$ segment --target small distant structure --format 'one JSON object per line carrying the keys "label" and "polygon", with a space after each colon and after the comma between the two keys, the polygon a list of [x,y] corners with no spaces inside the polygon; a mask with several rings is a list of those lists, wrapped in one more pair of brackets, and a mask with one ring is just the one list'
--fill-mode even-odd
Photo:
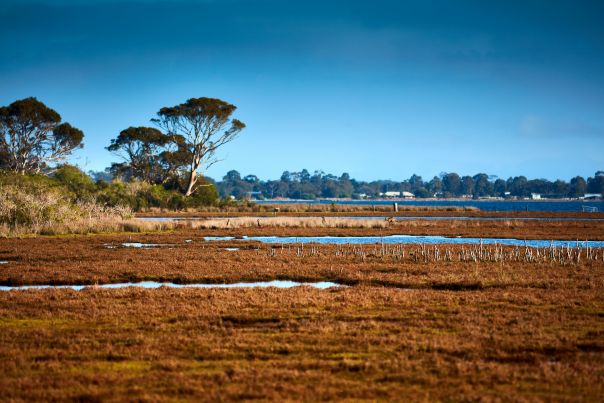
{"label": "small distant structure", "polygon": [[600,199],[602,198],[602,194],[598,193],[586,193],[583,198],[585,200],[591,200]]}
{"label": "small distant structure", "polygon": [[541,194],[535,193],[531,193],[531,199],[534,200],[540,200],[542,199]]}
{"label": "small distant structure", "polygon": [[379,194],[380,196],[388,198],[392,198],[399,197],[401,196],[401,192],[395,191],[386,191],[388,192],[380,193]]}
{"label": "small distant structure", "polygon": [[405,199],[408,199],[415,198],[415,195],[412,193],[407,191],[403,191],[402,193],[401,191],[401,197]]}

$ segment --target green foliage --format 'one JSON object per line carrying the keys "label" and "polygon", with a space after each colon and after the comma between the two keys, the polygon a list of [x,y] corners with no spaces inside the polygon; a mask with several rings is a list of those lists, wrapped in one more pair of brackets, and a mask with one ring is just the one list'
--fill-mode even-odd
{"label": "green foliage", "polygon": [[186,199],[186,207],[199,207],[204,206],[213,205],[217,204],[219,199],[219,195],[215,185],[210,183],[203,183],[197,187],[195,191],[190,197]]}
{"label": "green foliage", "polygon": [[122,158],[125,162],[112,164],[111,170],[115,177],[120,177],[126,180],[137,179],[155,184],[163,184],[172,177],[177,175],[178,170],[187,164],[188,160],[183,136],[164,134],[155,128],[145,127],[130,127],[120,132],[116,139],[111,140],[111,145],[106,149]]}
{"label": "green foliage", "polygon": [[604,194],[604,171],[599,171],[586,180],[581,177],[575,177],[569,183],[562,180],[552,182],[545,179],[527,179],[523,175],[505,180],[483,173],[462,177],[455,173],[443,173],[426,182],[419,175],[412,175],[409,179],[399,182],[388,180],[378,180],[370,182],[357,181],[345,173],[339,177],[316,170],[312,175],[305,169],[299,172],[284,171],[279,180],[261,181],[254,175],[242,175],[233,169],[226,174],[221,182],[216,183],[221,197],[233,196],[238,199],[253,198],[278,198],[303,199],[326,198],[354,198],[371,197],[375,198],[388,191],[401,192],[409,192],[420,198],[443,197],[470,197],[477,198],[494,196],[501,197],[530,197],[533,192],[548,198],[581,197],[586,193]]}
{"label": "green foliage", "polygon": [[11,170],[23,174],[47,170],[51,165],[63,161],[73,150],[82,146],[83,132],[67,123],[61,123],[61,116],[55,111],[33,97],[16,101],[5,107],[0,107],[0,168]]}
{"label": "green foliage", "polygon": [[92,178],[75,166],[65,164],[57,169],[52,176],[58,185],[62,185],[70,191],[74,195],[77,200],[90,200],[93,198],[97,188]]}
{"label": "green foliage", "polygon": [[170,107],[161,108],[153,122],[165,131],[169,136],[178,136],[183,139],[178,157],[188,162],[187,182],[184,193],[187,197],[193,194],[198,183],[199,171],[206,169],[218,161],[215,156],[217,149],[233,140],[245,127],[245,123],[231,117],[237,107],[219,99],[202,97],[189,99],[185,103]]}
{"label": "green foliage", "polygon": [[199,207],[217,204],[218,194],[214,185],[200,186],[193,195],[187,197],[177,190],[167,189],[161,185],[154,185],[140,181],[134,180],[129,182],[115,181],[109,184],[104,184],[103,187],[98,189],[97,198],[101,203],[108,205],[127,205],[135,211],[139,211],[151,208],[178,210],[190,207]]}
{"label": "green foliage", "polygon": [[[70,210],[77,211],[77,205],[95,204],[103,208],[126,207],[136,211],[155,208],[178,210],[190,207],[194,208],[217,204],[219,197],[215,185],[204,180],[192,196],[186,197],[178,188],[174,189],[161,185],[154,185],[138,180],[126,182],[117,179],[111,182],[101,181],[95,182],[85,173],[75,166],[69,165],[63,165],[56,170],[52,176],[36,174],[23,175],[7,171],[0,171],[0,188],[4,196],[10,192],[10,198],[16,204],[28,205],[32,208],[41,211],[46,211],[40,217],[29,220],[24,219],[17,210],[5,203],[4,208],[13,209],[13,219],[4,218],[0,223],[14,223],[16,217],[17,222],[42,222],[46,221],[60,222],[56,219],[50,219],[53,209],[57,209],[61,206],[71,206]],[[36,207],[29,198],[44,200],[46,208]]]}

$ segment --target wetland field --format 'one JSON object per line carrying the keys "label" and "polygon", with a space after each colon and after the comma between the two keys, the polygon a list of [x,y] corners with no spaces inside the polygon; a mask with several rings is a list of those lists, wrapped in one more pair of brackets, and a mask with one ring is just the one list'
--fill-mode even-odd
{"label": "wetland field", "polygon": [[[253,224],[201,225],[199,220],[175,221],[169,230],[148,232],[0,238],[0,386],[3,401],[76,400],[80,401],[245,400],[374,400],[601,401],[604,391],[604,250],[595,242],[604,240],[604,222],[570,214],[549,220],[410,219],[385,221],[377,227],[345,218],[347,225],[328,225],[334,214],[302,212],[285,214],[290,221],[268,221],[256,212],[246,212]],[[476,238],[473,242],[387,243],[382,238],[391,235],[413,235]],[[296,237],[376,237],[377,243],[302,243]],[[567,244],[545,243],[539,248],[488,243],[490,238],[573,242]],[[287,243],[268,243],[246,238],[256,236],[294,237]],[[430,212],[434,216],[485,216],[477,211]],[[370,211],[347,212],[345,216],[371,216]],[[12,289],[23,286],[47,286],[43,288]],[[313,219],[312,224],[296,221],[304,218]]]}

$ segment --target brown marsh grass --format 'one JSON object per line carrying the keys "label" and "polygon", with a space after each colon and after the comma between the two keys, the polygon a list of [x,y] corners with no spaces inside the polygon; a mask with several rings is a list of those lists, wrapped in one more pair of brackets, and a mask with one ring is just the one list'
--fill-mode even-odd
{"label": "brown marsh grass", "polygon": [[[157,214],[180,215],[190,215],[207,213],[212,214],[239,213],[265,213],[269,214],[280,213],[352,213],[369,212],[384,213],[393,211],[393,204],[379,205],[355,204],[320,204],[306,203],[260,204],[250,203],[248,204],[239,204],[231,206],[209,206],[201,208],[189,209],[177,212],[156,208],[150,208],[137,214],[141,216],[152,216]],[[398,212],[414,212],[443,213],[450,212],[465,213],[480,212],[478,208],[470,206],[465,207],[455,206],[418,206],[398,205]]]}
{"label": "brown marsh grass", "polygon": [[194,228],[192,233],[202,233],[209,235],[251,236],[255,235],[276,236],[360,236],[405,235],[431,235],[496,238],[538,239],[551,240],[555,239],[578,240],[604,240],[604,221],[587,220],[581,221],[528,221],[510,220],[490,221],[468,220],[403,220],[399,221],[377,220],[360,220],[329,217],[314,218],[302,217],[279,217],[273,218],[253,217],[232,217],[216,219],[177,221],[174,227],[186,232]]}
{"label": "brown marsh grass", "polygon": [[340,289],[171,290],[52,290],[0,293],[0,388],[3,399],[34,401],[64,400],[213,401],[248,400],[496,400],[599,401],[604,391],[603,299],[600,288],[513,289],[478,291],[401,290],[381,287],[353,287]]}
{"label": "brown marsh grass", "polygon": [[[8,239],[0,241],[0,261],[8,262],[0,266],[0,284],[88,284],[151,280],[186,283],[199,282],[217,283],[282,279],[305,281],[329,280],[349,284],[379,284],[402,288],[451,288],[530,287],[543,288],[568,282],[578,284],[582,281],[601,283],[604,263],[604,250],[591,249],[592,257],[588,259],[583,249],[578,260],[574,251],[569,257],[566,250],[558,248],[552,260],[548,248],[527,253],[524,248],[485,246],[436,245],[427,247],[419,245],[291,245],[274,245],[240,241],[204,242],[202,234],[177,231],[173,233],[163,233],[27,238],[23,239]],[[122,247],[123,242],[138,242],[162,246],[145,249]],[[238,247],[239,251],[227,251],[226,247]]]}
{"label": "brown marsh grass", "polygon": [[[177,229],[173,232],[0,239],[0,282],[4,284],[88,284],[143,280],[214,283],[284,279],[304,281],[332,280],[351,286],[318,291],[305,287],[289,289],[131,289],[39,290],[0,292],[0,389],[6,401],[111,401],[330,400],[424,400],[599,401],[604,393],[604,256],[599,249],[597,259],[564,264],[545,259],[511,261],[453,261],[411,258],[421,252],[421,246],[406,246],[404,257],[378,244],[365,246],[363,256],[349,247],[331,245],[281,246],[236,241],[205,243],[202,236],[232,231]],[[233,231],[298,231],[316,235],[324,231],[369,231],[375,233],[381,229],[279,228],[245,228]],[[162,247],[143,249],[120,247],[123,242],[155,243]],[[451,253],[462,253],[462,246],[450,246]],[[239,251],[226,251],[225,247],[240,247]],[[439,244],[426,251],[432,255]]]}
{"label": "brown marsh grass", "polygon": [[324,217],[264,217],[260,218],[256,217],[230,217],[232,218],[209,219],[201,221],[192,221],[190,224],[192,229],[219,229],[238,228],[261,227],[276,227],[287,228],[291,227],[302,228],[387,228],[390,223],[384,220],[359,219]]}

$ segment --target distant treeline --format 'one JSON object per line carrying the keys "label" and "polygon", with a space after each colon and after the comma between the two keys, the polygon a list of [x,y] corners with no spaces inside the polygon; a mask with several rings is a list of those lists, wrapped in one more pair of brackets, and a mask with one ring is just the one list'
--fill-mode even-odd
{"label": "distant treeline", "polygon": [[[529,197],[533,194],[538,194],[545,198],[578,198],[590,193],[600,194],[604,193],[604,171],[599,171],[587,180],[580,176],[572,178],[570,183],[562,180],[551,181],[544,179],[528,179],[523,176],[511,177],[506,180],[482,173],[471,176],[461,176],[455,173],[443,173],[425,182],[421,176],[415,175],[404,181],[380,180],[368,182],[355,180],[344,172],[340,177],[317,170],[312,175],[304,168],[301,172],[284,171],[279,180],[262,181],[255,175],[242,176],[237,170],[231,170],[219,182],[207,177],[205,182],[214,184],[222,198],[232,196],[239,199],[250,198],[280,198],[303,199],[328,198],[348,198],[359,199],[365,197],[373,198],[379,197],[387,192],[408,192],[419,198],[482,197]],[[105,172],[90,173],[97,179],[110,179],[109,169]]]}
{"label": "distant treeline", "polygon": [[552,198],[577,198],[589,193],[604,194],[604,172],[600,170],[586,180],[578,175],[568,183],[562,180],[529,179],[519,176],[505,180],[482,173],[463,177],[455,173],[444,173],[427,181],[416,174],[401,182],[386,180],[367,182],[355,180],[346,173],[338,176],[318,171],[311,174],[305,169],[299,172],[284,172],[278,180],[261,181],[256,175],[243,176],[232,169],[219,183],[201,175],[216,162],[216,150],[234,139],[245,127],[245,123],[231,117],[237,106],[215,98],[192,98],[181,104],[160,109],[151,121],[156,127],[129,127],[116,134],[106,148],[121,160],[104,171],[86,174],[65,162],[73,151],[83,146],[84,132],[61,119],[61,115],[32,96],[0,108],[0,196],[13,195],[5,198],[0,208],[9,216],[20,202],[17,197],[50,193],[69,194],[69,203],[97,203],[101,206],[125,206],[137,210],[152,207],[177,209],[229,202],[231,195],[238,199],[255,198],[281,198],[304,199],[327,198],[374,198],[390,192],[406,192],[420,198],[443,197],[530,197],[533,193]]}

